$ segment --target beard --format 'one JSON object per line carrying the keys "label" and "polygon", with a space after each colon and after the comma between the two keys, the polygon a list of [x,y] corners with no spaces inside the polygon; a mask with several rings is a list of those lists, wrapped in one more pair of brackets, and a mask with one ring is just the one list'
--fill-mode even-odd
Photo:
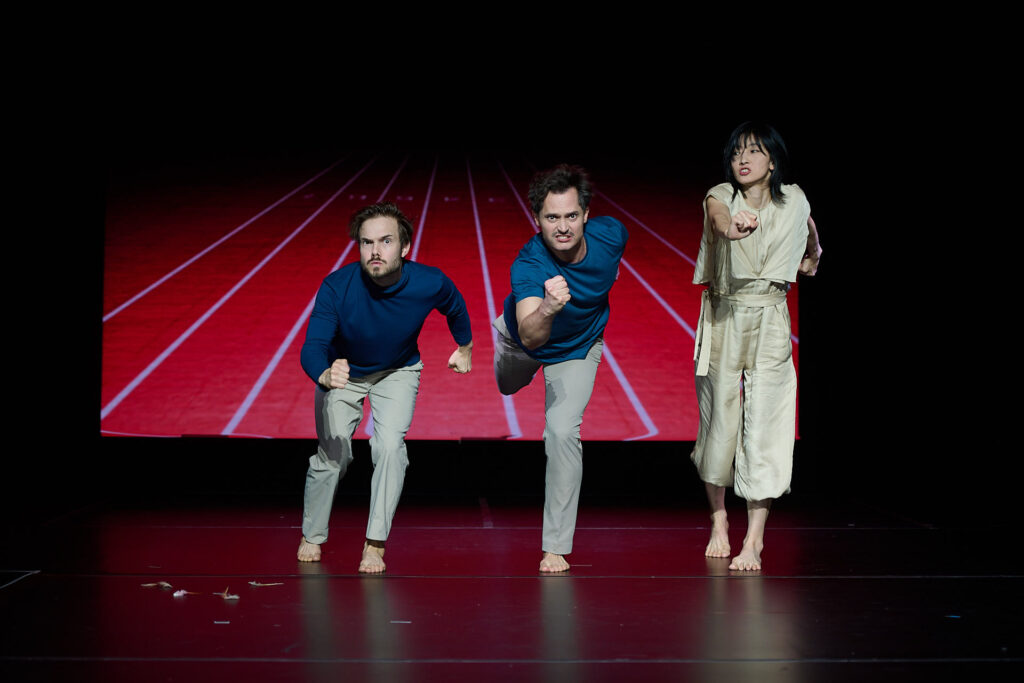
{"label": "beard", "polygon": [[361,266],[363,270],[369,277],[375,281],[391,277],[400,272],[403,260],[400,256],[392,261],[383,260],[384,263],[371,265],[366,262],[361,262]]}

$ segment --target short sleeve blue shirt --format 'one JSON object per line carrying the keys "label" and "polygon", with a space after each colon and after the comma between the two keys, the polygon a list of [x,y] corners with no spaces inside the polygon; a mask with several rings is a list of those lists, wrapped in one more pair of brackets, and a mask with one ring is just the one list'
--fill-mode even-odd
{"label": "short sleeve blue shirt", "polygon": [[[512,338],[530,357],[548,363],[584,358],[595,340],[602,335],[609,316],[608,294],[617,277],[619,265],[628,237],[626,227],[616,219],[608,217],[593,217],[586,222],[585,233],[587,251],[582,261],[572,264],[563,263],[549,251],[539,233],[525,244],[510,268],[512,293],[504,301],[504,320]],[[544,345],[532,350],[523,347],[519,334],[515,303],[529,297],[545,297],[544,282],[558,275],[563,276],[568,284],[571,299],[554,320],[550,337]]]}

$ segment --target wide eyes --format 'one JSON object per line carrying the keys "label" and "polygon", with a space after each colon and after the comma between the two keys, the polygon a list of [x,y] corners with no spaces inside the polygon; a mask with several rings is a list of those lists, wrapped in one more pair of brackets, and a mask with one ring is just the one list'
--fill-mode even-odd
{"label": "wide eyes", "polygon": [[[580,214],[579,212],[572,212],[572,213],[565,215],[564,218],[570,221],[573,221],[579,218]],[[549,222],[554,223],[558,222],[562,217],[555,215],[548,215],[547,218]]]}

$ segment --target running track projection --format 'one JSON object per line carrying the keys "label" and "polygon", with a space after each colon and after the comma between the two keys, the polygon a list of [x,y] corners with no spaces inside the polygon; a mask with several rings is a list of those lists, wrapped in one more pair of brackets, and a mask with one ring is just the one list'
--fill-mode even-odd
{"label": "running track projection", "polygon": [[[457,376],[445,367],[454,345],[442,316],[434,312],[425,323],[419,343],[425,367],[409,439],[541,439],[543,430],[543,377],[510,398],[499,395],[493,375],[493,321],[509,291],[508,266],[535,229],[524,198],[535,164],[512,153],[358,152],[319,161],[289,160],[272,169],[225,161],[220,167],[196,166],[189,174],[152,172],[113,178],[108,188],[104,266],[101,422],[102,434],[141,436],[222,435],[271,438],[315,438],[312,409],[314,385],[299,367],[299,353],[315,294],[324,276],[359,257],[347,235],[347,220],[356,209],[379,200],[394,201],[409,216],[416,230],[409,258],[443,269],[463,293],[470,311],[474,336],[473,371]],[[597,188],[590,215],[612,215],[622,220],[631,234],[617,283],[611,293],[611,315],[595,390],[582,424],[584,440],[695,440],[698,419],[693,384],[693,335],[699,315],[700,288],[690,283],[701,231],[703,187],[649,183],[614,168],[589,167]],[[800,347],[795,291],[789,294],[795,358]],[[356,435],[367,437],[368,419]]]}

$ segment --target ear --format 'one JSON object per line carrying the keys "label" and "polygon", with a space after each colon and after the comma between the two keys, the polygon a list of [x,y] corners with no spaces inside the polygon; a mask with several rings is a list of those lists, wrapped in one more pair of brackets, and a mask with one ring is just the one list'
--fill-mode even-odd
{"label": "ear", "polygon": [[401,258],[405,258],[410,250],[411,246],[411,242],[402,246],[401,253]]}
{"label": "ear", "polygon": [[583,221],[584,225],[588,220],[589,214],[589,206],[583,213]]}
{"label": "ear", "polygon": [[536,214],[532,214],[533,220],[535,224],[539,229],[541,225],[540,223],[539,216]]}

